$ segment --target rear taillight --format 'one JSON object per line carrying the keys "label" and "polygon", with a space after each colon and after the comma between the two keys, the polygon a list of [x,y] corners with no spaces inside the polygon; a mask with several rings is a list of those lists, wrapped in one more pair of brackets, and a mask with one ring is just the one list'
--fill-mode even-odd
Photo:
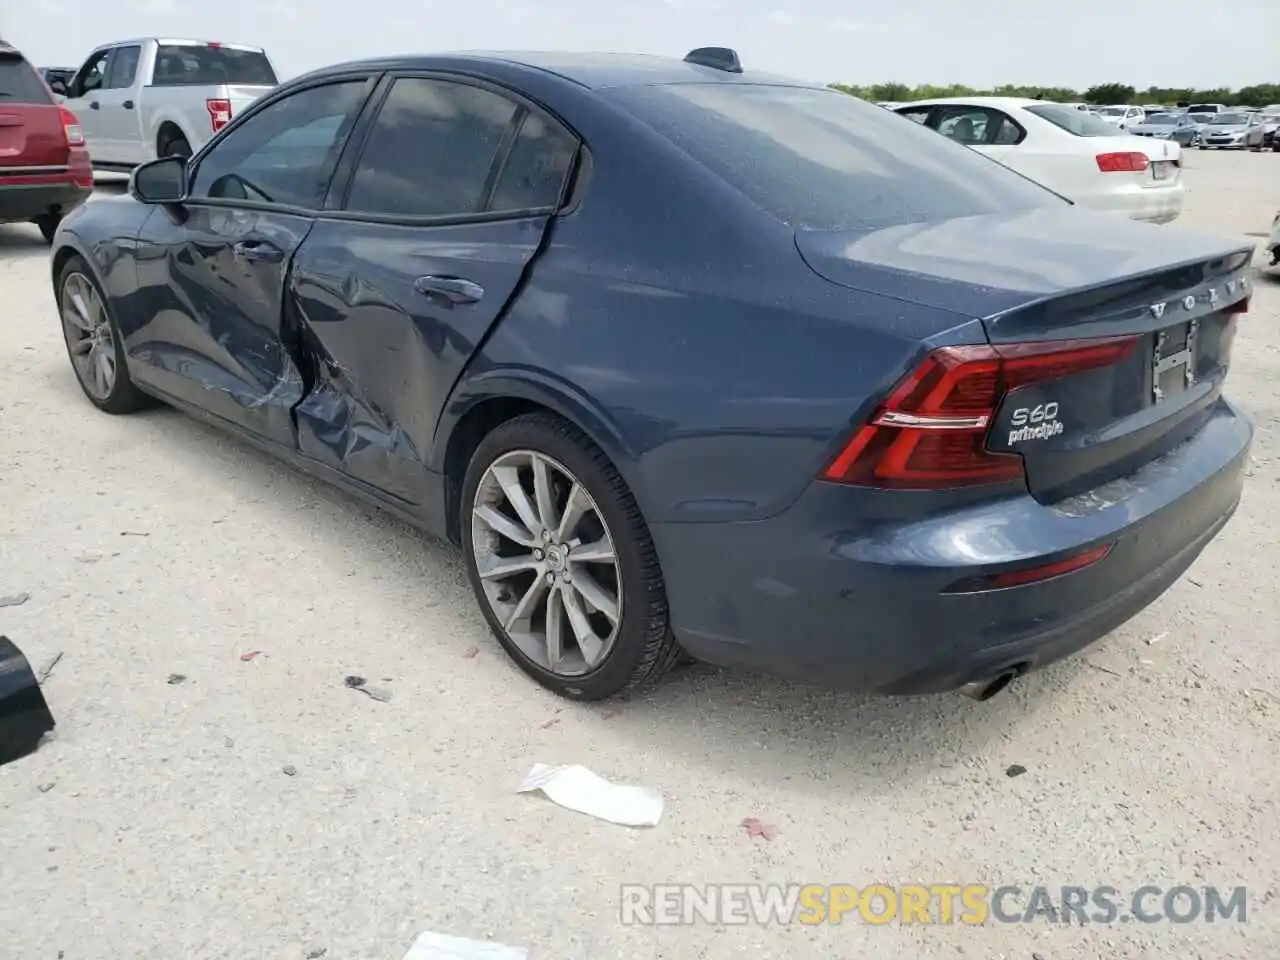
{"label": "rear taillight", "polygon": [[826,481],[891,489],[937,489],[1010,482],[1024,477],[1022,456],[991,453],[985,447],[989,427],[1008,391],[1118,363],[1133,353],[1138,336],[989,346],[983,345],[941,348],[934,351],[893,389],[888,398],[819,476]]}
{"label": "rear taillight", "polygon": [[1104,173],[1111,172],[1144,172],[1150,164],[1147,154],[1140,152],[1114,152],[1096,155],[1096,160],[1099,170]]}
{"label": "rear taillight", "polygon": [[210,116],[212,132],[217,133],[230,122],[232,113],[231,102],[227,99],[206,99],[206,106]]}
{"label": "rear taillight", "polygon": [[76,115],[64,106],[59,106],[59,112],[68,147],[85,146],[85,140],[82,127]]}

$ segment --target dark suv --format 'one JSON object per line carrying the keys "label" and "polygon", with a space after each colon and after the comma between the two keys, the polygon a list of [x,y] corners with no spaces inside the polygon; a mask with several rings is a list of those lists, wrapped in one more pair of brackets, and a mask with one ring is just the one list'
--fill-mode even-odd
{"label": "dark suv", "polygon": [[35,222],[46,240],[51,241],[61,218],[86,200],[93,191],[93,170],[80,123],[72,112],[56,102],[48,86],[17,49],[0,40],[0,222]]}

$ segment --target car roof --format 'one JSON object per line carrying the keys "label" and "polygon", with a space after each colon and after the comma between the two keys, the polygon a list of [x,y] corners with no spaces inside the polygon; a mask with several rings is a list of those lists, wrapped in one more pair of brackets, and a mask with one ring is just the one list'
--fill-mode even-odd
{"label": "car roof", "polygon": [[589,89],[625,86],[720,82],[727,83],[780,85],[821,88],[820,84],[808,83],[793,78],[756,71],[737,73],[691,63],[675,58],[653,55],[622,53],[592,53],[541,51],[461,51],[427,55],[405,55],[341,63],[310,72],[309,77],[357,69],[400,70],[420,70],[501,64],[527,68],[555,75]]}
{"label": "car roof", "polygon": [[[899,105],[898,109],[909,107],[940,105],[985,106],[1016,108],[1048,103],[1053,101],[1043,101],[1030,98],[990,96],[960,96],[936,98],[907,102]],[[1068,106],[1063,103],[1059,106]]]}

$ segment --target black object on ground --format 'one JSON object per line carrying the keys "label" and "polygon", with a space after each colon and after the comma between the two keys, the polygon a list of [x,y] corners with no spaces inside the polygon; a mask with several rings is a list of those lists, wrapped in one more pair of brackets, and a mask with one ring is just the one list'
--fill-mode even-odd
{"label": "black object on ground", "polygon": [[0,636],[0,765],[25,757],[37,749],[43,736],[55,728],[55,722],[39,686],[39,682],[27,659],[17,646],[6,637]]}

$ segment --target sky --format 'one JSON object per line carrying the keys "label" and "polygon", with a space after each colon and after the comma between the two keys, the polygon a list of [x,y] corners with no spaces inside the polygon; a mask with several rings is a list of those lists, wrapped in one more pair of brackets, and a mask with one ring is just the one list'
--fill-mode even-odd
{"label": "sky", "polygon": [[77,66],[95,45],[138,36],[166,36],[253,44],[266,48],[283,79],[322,65],[368,56],[458,50],[608,50],[681,56],[695,46],[729,46],[737,50],[744,65],[822,83],[963,83],[982,88],[1007,83],[1083,88],[1105,82],[1210,89],[1280,81],[1280,0],[1077,0],[1062,5],[1009,0],[615,0],[289,0],[0,0],[0,36],[22,49],[37,66]]}

